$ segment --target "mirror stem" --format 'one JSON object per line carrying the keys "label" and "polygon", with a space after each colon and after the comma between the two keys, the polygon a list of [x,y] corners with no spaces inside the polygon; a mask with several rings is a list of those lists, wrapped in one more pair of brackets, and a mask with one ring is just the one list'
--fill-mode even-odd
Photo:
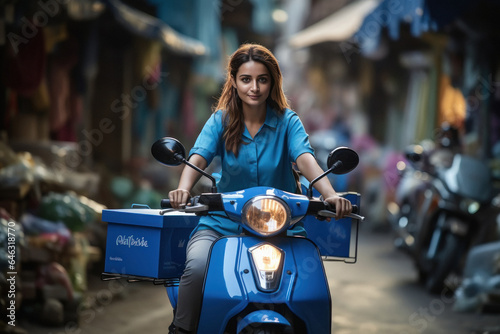
{"label": "mirror stem", "polygon": [[314,183],[315,183],[326,175],[328,174],[337,168],[341,167],[343,163],[341,163],[343,162],[339,160],[333,164],[332,167],[311,181],[307,190],[307,196],[310,198],[314,197],[313,196],[313,190],[312,190]]}
{"label": "mirror stem", "polygon": [[196,170],[203,175],[210,179],[212,182],[211,192],[213,193],[217,193],[217,189],[216,182],[215,178],[203,170],[192,164],[183,157],[182,155],[178,154],[174,154],[176,158],[182,162],[183,163]]}

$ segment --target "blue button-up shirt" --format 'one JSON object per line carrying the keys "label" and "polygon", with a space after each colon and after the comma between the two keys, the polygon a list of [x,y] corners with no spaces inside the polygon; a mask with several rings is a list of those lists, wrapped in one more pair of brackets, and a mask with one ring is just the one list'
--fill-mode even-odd
{"label": "blue button-up shirt", "polygon": [[[253,138],[252,138],[245,126],[243,137],[244,144],[240,145],[239,153],[237,157],[231,152],[226,151],[223,135],[224,128],[223,124],[224,120],[223,114],[220,110],[212,114],[202,130],[190,152],[190,156],[194,154],[201,155],[209,165],[216,156],[220,156],[221,166],[220,177],[217,184],[218,191],[223,192],[235,191],[257,186],[268,186],[291,192],[296,192],[297,184],[292,171],[292,164],[301,154],[314,152],[309,143],[308,136],[297,114],[287,108],[282,116],[278,114],[268,106],[267,109],[265,122]],[[223,234],[237,234],[239,230],[234,222],[218,217],[201,217],[199,228],[211,228]]]}

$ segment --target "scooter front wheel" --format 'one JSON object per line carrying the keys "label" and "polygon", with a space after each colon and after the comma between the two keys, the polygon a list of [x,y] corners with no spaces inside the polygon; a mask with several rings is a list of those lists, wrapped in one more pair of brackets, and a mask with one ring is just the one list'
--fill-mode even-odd
{"label": "scooter front wheel", "polygon": [[442,292],[445,286],[445,281],[448,276],[455,268],[460,257],[461,252],[464,248],[464,243],[458,236],[448,233],[443,239],[438,251],[435,259],[432,259],[432,268],[427,274],[425,285],[426,289],[431,293],[436,294]]}

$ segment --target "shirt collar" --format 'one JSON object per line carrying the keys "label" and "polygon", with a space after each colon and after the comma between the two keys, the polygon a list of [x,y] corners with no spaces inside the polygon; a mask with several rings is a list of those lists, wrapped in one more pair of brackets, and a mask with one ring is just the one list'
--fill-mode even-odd
{"label": "shirt collar", "polygon": [[267,126],[275,129],[277,127],[278,117],[274,109],[273,109],[268,105],[267,104],[266,117],[264,124],[265,125]]}
{"label": "shirt collar", "polygon": [[[266,117],[265,121],[263,125],[273,129],[276,129],[278,121],[278,116],[273,108],[271,108],[268,104],[267,106],[266,113]],[[243,134],[243,136],[247,137],[248,139],[252,140],[252,138],[248,132],[246,125]]]}

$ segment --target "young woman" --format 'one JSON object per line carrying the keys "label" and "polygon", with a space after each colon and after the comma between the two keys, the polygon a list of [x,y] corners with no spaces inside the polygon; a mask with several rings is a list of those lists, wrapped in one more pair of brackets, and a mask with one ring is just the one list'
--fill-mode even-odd
{"label": "young woman", "polygon": [[[267,48],[254,44],[244,44],[231,56],[227,70],[227,78],[220,98],[214,112],[205,125],[190,153],[189,161],[204,170],[216,155],[221,159],[221,177],[218,183],[218,191],[223,192],[234,191],[257,186],[268,186],[295,193],[297,186],[292,167],[294,161],[302,174],[310,181],[323,173],[315,159],[304,128],[297,114],[290,110],[282,86],[282,76],[277,60]],[[200,220],[187,246],[187,256],[186,267],[180,281],[178,303],[174,321],[178,333],[190,333],[195,330],[201,307],[202,287],[210,246],[219,236],[239,234],[241,227],[230,220],[215,216],[203,216]],[[190,191],[201,175],[192,168],[185,168],[182,172],[178,188],[169,193],[169,198],[173,207],[177,208],[186,204],[190,197]],[[338,219],[350,213],[352,209],[350,201],[338,196],[326,177],[314,184],[316,188],[327,202],[335,206]]]}

